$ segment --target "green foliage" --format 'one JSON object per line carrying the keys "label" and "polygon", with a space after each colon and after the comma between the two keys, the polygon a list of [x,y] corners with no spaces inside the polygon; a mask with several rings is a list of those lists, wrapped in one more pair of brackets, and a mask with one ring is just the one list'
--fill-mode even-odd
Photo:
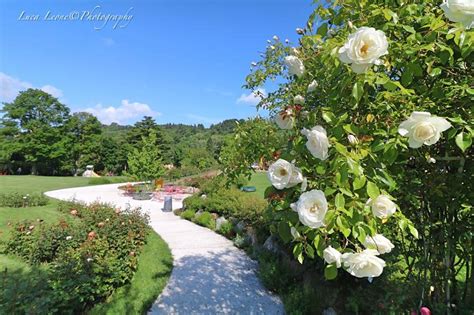
{"label": "green foliage", "polygon": [[249,178],[252,174],[251,169],[252,164],[257,163],[264,167],[267,162],[273,160],[274,155],[278,154],[284,143],[284,134],[278,130],[276,126],[268,121],[260,118],[254,118],[238,124],[232,137],[227,138],[224,146],[220,155],[220,160],[223,171],[227,176],[229,181],[234,182],[240,175],[244,175]]}
{"label": "green foliage", "polygon": [[222,188],[210,193],[204,198],[197,194],[187,198],[183,201],[184,208],[188,210],[198,211],[200,210],[212,212],[228,217],[234,217],[240,220],[244,220],[258,224],[259,222],[263,222],[264,213],[267,207],[267,202],[256,196],[250,195],[235,188]]}
{"label": "green foliage", "polygon": [[15,193],[0,193],[0,207],[10,207],[17,208],[34,207],[47,205],[49,201],[47,197],[40,193],[23,194],[13,192]]}
{"label": "green foliage", "polygon": [[189,209],[188,209],[184,211],[180,214],[181,218],[188,220],[190,220],[194,219],[194,218],[196,211]]}
{"label": "green foliage", "polygon": [[221,234],[228,237],[232,235],[233,233],[233,224],[229,221],[225,221],[227,222],[222,223],[217,231]]}
{"label": "green foliage", "polygon": [[152,131],[147,137],[143,137],[140,148],[134,148],[128,157],[128,163],[129,169],[125,174],[137,180],[146,181],[151,181],[162,177],[165,173],[165,172],[161,158],[161,153],[156,144],[157,135]]}
{"label": "green foliage", "polygon": [[[109,206],[101,204],[85,205],[68,202],[60,205],[60,211],[73,215],[77,219],[62,220],[55,224],[50,224],[27,221],[15,224],[10,238],[6,243],[6,253],[16,254],[32,265],[48,264],[49,268],[42,278],[41,292],[37,292],[43,299],[40,305],[36,299],[25,299],[18,295],[23,293],[15,288],[2,294],[2,309],[29,311],[31,307],[38,308],[38,312],[62,313],[66,311],[83,312],[99,301],[103,300],[117,288],[130,281],[137,267],[139,254],[149,232],[147,224],[149,219],[138,210],[126,210],[119,212]],[[15,277],[6,271],[4,275],[5,279]],[[15,301],[21,301],[21,305],[15,305]],[[34,286],[40,285],[32,279]]]}
{"label": "green foliage", "polygon": [[[5,103],[1,111],[3,115],[1,119],[1,146],[6,151],[8,160],[24,161],[31,164],[31,173],[36,174],[51,174],[53,169],[59,168],[61,160],[68,154],[62,138],[65,124],[69,117],[69,109],[54,97],[38,89],[30,89],[20,93],[14,101],[10,103]],[[17,162],[16,166],[24,166]]]}
{"label": "green foliage", "polygon": [[[362,251],[365,236],[383,232],[402,252],[393,263],[405,262],[405,273],[390,280],[412,293],[417,292],[418,296],[410,300],[408,305],[445,305],[438,312],[454,311],[450,303],[466,308],[474,294],[474,289],[468,276],[461,282],[455,277],[465,265],[472,267],[472,189],[472,142],[473,124],[472,103],[474,32],[460,27],[448,21],[437,1],[408,1],[402,5],[396,0],[365,1],[345,0],[336,4],[319,3],[309,19],[296,48],[279,41],[274,41],[247,79],[246,87],[256,92],[270,80],[286,80],[258,104],[275,114],[290,108],[296,125],[286,133],[287,146],[274,156],[294,162],[308,180],[308,189],[318,189],[324,192],[329,205],[323,228],[311,229],[303,226],[288,205],[298,200],[301,190],[299,186],[279,191],[269,189],[273,221],[272,232],[285,238],[289,226],[297,227],[302,236],[292,241],[295,256],[301,262],[312,257],[315,247],[318,257],[330,245],[342,252]],[[347,42],[349,35],[362,27],[371,27],[384,32],[389,42],[388,53],[381,57],[381,63],[370,67],[365,73],[357,74],[339,59],[339,49]],[[448,119],[452,126],[433,144],[411,149],[406,137],[399,134],[397,127],[415,111],[422,111]],[[306,148],[306,138],[300,131],[318,125],[324,126],[330,144],[327,160],[313,158]],[[234,178],[241,174],[248,174],[249,161],[238,154],[254,147],[236,138],[237,146],[226,155],[236,159],[224,157],[223,164],[232,166],[226,172]],[[399,208],[393,217],[385,220],[374,217],[365,202],[382,194],[393,197]],[[304,63],[305,73],[299,77],[286,73],[283,59],[291,53]],[[275,140],[268,144],[262,136],[254,136],[255,150],[271,156],[275,151]],[[293,103],[295,95],[303,95],[307,101],[296,108]],[[308,86],[314,79],[318,84],[314,92],[308,92]],[[333,267],[328,267],[326,274],[330,279],[334,277]],[[370,306],[366,305],[352,312],[365,312]],[[407,303],[404,308],[390,309],[394,312],[406,311]],[[437,289],[428,296],[430,285]],[[349,142],[348,135],[354,136],[356,141]],[[387,263],[387,273],[394,267]],[[340,272],[335,281],[346,274]],[[354,280],[348,280],[347,285],[354,284]],[[390,260],[391,253],[383,257]]]}
{"label": "green foliage", "polygon": [[210,212],[205,211],[198,215],[196,214],[194,218],[194,222],[200,225],[208,228],[212,230],[216,229],[215,228],[215,220],[213,216]]}

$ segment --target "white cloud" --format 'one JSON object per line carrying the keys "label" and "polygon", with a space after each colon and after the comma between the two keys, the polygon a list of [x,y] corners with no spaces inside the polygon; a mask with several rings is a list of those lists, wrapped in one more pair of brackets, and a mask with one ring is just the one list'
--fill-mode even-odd
{"label": "white cloud", "polygon": [[3,102],[10,102],[14,100],[20,91],[23,91],[29,88],[33,88],[33,85],[27,82],[21,81],[18,79],[9,76],[2,72],[0,72],[0,100]]}
{"label": "white cloud", "polygon": [[49,85],[44,85],[46,86],[41,87],[41,90],[52,95],[53,96],[57,98],[61,98],[63,95],[63,91],[53,86]]}
{"label": "white cloud", "polygon": [[239,104],[243,104],[256,105],[261,101],[262,97],[266,97],[266,93],[265,89],[261,88],[260,88],[255,91],[248,94],[243,94],[237,99],[236,103]]}
{"label": "white cloud", "polygon": [[[0,102],[12,102],[16,98],[20,91],[24,91],[30,88],[34,88],[33,84],[12,77],[0,71]],[[45,85],[39,89],[43,90],[43,91],[52,95],[57,98],[61,98],[63,96],[63,92],[59,89],[51,85]]]}
{"label": "white cloud", "polygon": [[121,101],[121,105],[117,107],[111,106],[103,106],[102,104],[98,104],[92,108],[87,108],[82,111],[88,112],[96,116],[101,122],[105,124],[109,124],[113,122],[120,124],[126,124],[136,120],[140,119],[144,116],[149,116],[156,117],[161,115],[161,113],[153,111],[148,104],[141,103],[137,102],[128,102],[130,101],[125,99]]}

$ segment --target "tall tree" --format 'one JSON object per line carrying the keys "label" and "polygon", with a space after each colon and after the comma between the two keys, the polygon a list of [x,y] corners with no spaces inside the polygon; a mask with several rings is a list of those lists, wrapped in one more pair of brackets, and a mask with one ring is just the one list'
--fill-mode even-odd
{"label": "tall tree", "polygon": [[20,93],[13,102],[4,104],[2,111],[4,114],[1,119],[3,125],[17,130],[15,145],[16,146],[11,154],[16,154],[24,158],[31,170],[31,174],[53,174],[62,160],[67,154],[61,138],[64,125],[69,117],[69,109],[56,98],[45,92],[38,89],[29,89]]}
{"label": "tall tree", "polygon": [[65,127],[67,136],[65,140],[67,143],[69,158],[67,163],[62,167],[72,169],[75,174],[78,169],[85,168],[87,164],[98,165],[100,161],[101,124],[95,116],[86,112],[77,112],[72,115],[67,122]]}
{"label": "tall tree", "polygon": [[134,179],[144,181],[148,181],[160,178],[166,173],[162,163],[160,149],[155,144],[157,140],[156,134],[152,131],[147,137],[143,137],[138,148],[134,148],[128,157],[128,164],[129,168],[126,174]]}
{"label": "tall tree", "polygon": [[164,163],[170,163],[172,159],[172,155],[170,151],[170,144],[171,140],[167,134],[163,130],[160,126],[156,124],[155,120],[149,116],[145,116],[142,120],[136,123],[129,131],[127,135],[127,140],[130,145],[134,148],[138,148],[141,144],[142,138],[147,137],[152,131],[156,136],[155,141],[155,145],[159,148]]}

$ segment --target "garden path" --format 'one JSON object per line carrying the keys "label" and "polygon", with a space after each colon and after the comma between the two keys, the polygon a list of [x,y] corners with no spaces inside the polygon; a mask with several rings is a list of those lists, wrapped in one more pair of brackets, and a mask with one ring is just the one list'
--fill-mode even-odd
{"label": "garden path", "polygon": [[[155,201],[137,201],[122,195],[117,188],[120,184],[104,185],[64,189],[47,192],[46,195],[56,199],[67,200],[73,199],[88,203],[96,201],[110,203],[122,208],[131,207],[139,207],[150,216],[152,228],[169,244],[174,260],[174,267],[168,283],[166,286],[147,314],[284,314],[283,305],[279,298],[265,289],[257,277],[256,273],[257,263],[251,259],[241,250],[235,247],[232,242],[208,229],[182,219],[170,212],[162,212],[163,202]],[[181,208],[182,202],[173,200],[173,209]]]}

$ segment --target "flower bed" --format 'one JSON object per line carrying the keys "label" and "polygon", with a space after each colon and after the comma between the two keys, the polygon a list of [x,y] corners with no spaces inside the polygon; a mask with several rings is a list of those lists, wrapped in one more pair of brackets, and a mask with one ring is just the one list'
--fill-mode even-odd
{"label": "flower bed", "polygon": [[[61,313],[68,312],[81,313],[108,297],[118,288],[131,280],[137,267],[139,255],[149,233],[148,218],[137,209],[128,209],[120,211],[103,204],[95,204],[88,206],[82,204],[66,202],[60,204],[59,210],[70,215],[66,219],[50,225],[35,221],[24,221],[13,226],[11,237],[6,243],[5,253],[18,255],[41,275],[41,281],[34,277],[29,280],[32,287],[16,286],[10,287],[0,297],[2,309],[16,312]],[[5,271],[3,283],[19,276]],[[36,297],[41,296],[41,301]]]}

